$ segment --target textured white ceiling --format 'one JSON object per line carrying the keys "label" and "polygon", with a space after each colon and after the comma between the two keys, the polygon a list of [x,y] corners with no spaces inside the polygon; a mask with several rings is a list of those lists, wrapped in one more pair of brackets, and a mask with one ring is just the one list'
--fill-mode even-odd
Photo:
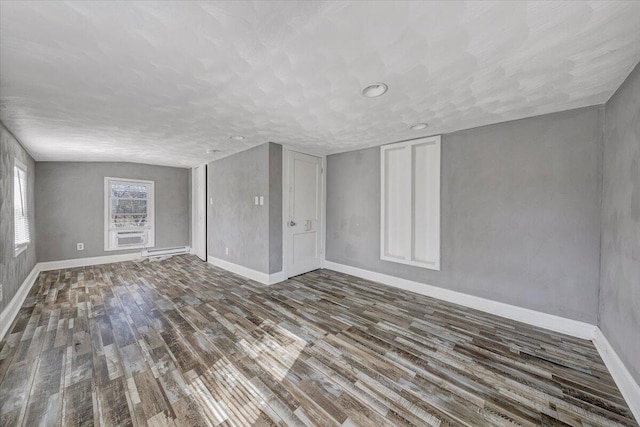
{"label": "textured white ceiling", "polygon": [[[229,2],[5,2],[0,2],[0,118],[39,160],[127,161],[189,167],[217,157],[206,152],[210,148],[222,150],[218,157],[269,141],[326,153],[337,152],[606,102],[640,58],[640,2]],[[371,99],[360,96],[361,87],[376,80],[388,83],[390,90],[384,97]],[[409,123],[428,121],[429,129],[419,132],[408,130]],[[229,141],[230,135],[245,135],[246,141]]]}

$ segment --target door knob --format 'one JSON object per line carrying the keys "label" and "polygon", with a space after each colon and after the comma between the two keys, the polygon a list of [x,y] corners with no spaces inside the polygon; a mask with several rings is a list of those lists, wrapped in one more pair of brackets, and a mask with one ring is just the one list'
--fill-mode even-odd
{"label": "door knob", "polygon": [[289,223],[290,228],[291,227],[294,227],[296,224],[292,219]]}

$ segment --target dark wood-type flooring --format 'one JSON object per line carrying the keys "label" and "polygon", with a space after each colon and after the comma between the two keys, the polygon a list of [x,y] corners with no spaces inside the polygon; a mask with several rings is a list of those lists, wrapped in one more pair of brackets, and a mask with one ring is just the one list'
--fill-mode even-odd
{"label": "dark wood-type flooring", "polygon": [[158,262],[127,262],[41,273],[0,348],[0,426],[75,425],[209,425],[434,426],[638,426],[592,343],[327,270],[314,271],[269,288],[198,261],[194,256],[181,256]]}

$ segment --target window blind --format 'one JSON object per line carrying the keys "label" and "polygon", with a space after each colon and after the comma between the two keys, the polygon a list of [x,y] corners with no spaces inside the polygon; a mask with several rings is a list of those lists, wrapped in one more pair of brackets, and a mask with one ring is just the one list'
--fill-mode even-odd
{"label": "window blind", "polygon": [[27,178],[26,167],[20,164],[16,161],[14,165],[14,195],[13,200],[14,204],[14,248],[17,253],[23,247],[27,245],[30,241],[29,218],[27,199]]}
{"label": "window blind", "polygon": [[148,222],[148,213],[149,185],[128,183],[114,181],[110,181],[110,228],[127,229],[145,227]]}

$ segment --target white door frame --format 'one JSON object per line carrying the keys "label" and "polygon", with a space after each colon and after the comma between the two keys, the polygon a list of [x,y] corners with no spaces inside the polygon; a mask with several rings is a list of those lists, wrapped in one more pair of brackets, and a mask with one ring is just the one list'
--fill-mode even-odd
{"label": "white door frame", "polygon": [[326,155],[297,149],[283,144],[282,173],[282,225],[282,269],[285,279],[289,279],[288,256],[288,219],[290,195],[289,188],[289,163],[291,151],[321,158],[321,205],[320,209],[321,215],[321,253],[320,252],[321,263],[320,267],[324,268],[326,248]]}
{"label": "white door frame", "polygon": [[[191,169],[191,244],[191,252],[199,256],[203,255],[206,262],[207,248],[207,186],[207,164],[205,163]],[[196,167],[202,167],[201,175],[200,179],[202,184],[198,186],[198,178],[196,175]],[[200,207],[203,211],[202,221],[198,222],[198,198],[200,201]],[[205,239],[201,241],[202,247],[199,246],[198,239]],[[199,249],[201,253],[198,253]]]}

